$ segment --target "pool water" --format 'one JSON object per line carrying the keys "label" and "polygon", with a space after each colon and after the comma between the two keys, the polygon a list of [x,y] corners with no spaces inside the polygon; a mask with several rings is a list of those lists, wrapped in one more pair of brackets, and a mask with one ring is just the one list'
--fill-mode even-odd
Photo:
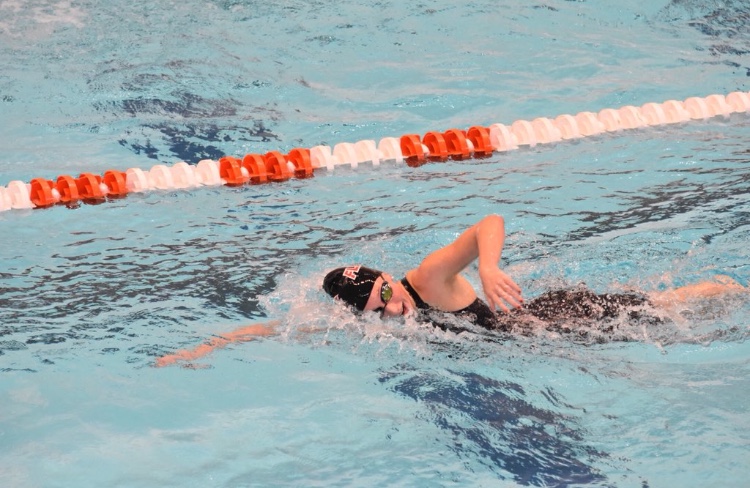
{"label": "pool water", "polygon": [[[686,305],[658,327],[619,323],[617,335],[564,336],[542,330],[520,337],[447,334],[413,322],[352,316],[320,291],[321,277],[333,266],[362,262],[399,276],[489,212],[505,215],[507,236],[502,265],[531,298],[550,288],[586,283],[595,290],[659,290],[726,275],[748,285],[750,119],[746,113],[702,121],[623,132],[495,154],[490,158],[429,164],[415,168],[392,164],[316,171],[314,178],[269,185],[147,192],[97,205],[0,212],[0,480],[12,487],[113,486],[635,486],[741,486],[747,481],[750,387],[750,301],[742,294]],[[37,1],[0,3],[0,182],[118,169],[347,142],[569,113],[748,89],[749,8],[741,2],[485,2],[189,2],[173,3]],[[242,324],[280,319],[280,336],[226,347],[184,367],[155,368],[156,357],[205,342]],[[466,276],[478,284],[473,266]]]}

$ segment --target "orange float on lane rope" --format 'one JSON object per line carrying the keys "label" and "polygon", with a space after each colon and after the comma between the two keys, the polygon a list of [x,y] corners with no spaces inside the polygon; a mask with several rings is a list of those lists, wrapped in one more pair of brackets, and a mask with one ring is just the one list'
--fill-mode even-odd
{"label": "orange float on lane rope", "polygon": [[491,155],[494,150],[490,141],[490,134],[488,128],[481,126],[471,126],[467,132],[467,138],[470,140],[474,147],[474,157],[487,157]]}
{"label": "orange float on lane rope", "polygon": [[423,144],[428,147],[429,153],[428,159],[431,161],[446,161],[449,157],[447,145],[443,134],[438,132],[428,132],[423,138]]}
{"label": "orange float on lane rope", "polygon": [[56,187],[60,195],[60,203],[67,203],[74,202],[80,199],[78,188],[75,179],[68,175],[60,175],[57,180]]}
{"label": "orange float on lane rope", "polygon": [[247,154],[243,157],[242,166],[249,172],[251,184],[262,184],[268,182],[268,171],[263,157],[259,154]]}
{"label": "orange float on lane rope", "polygon": [[296,178],[301,179],[313,177],[313,169],[311,161],[311,150],[304,148],[296,148],[289,152],[287,156],[288,161],[293,164],[295,168],[294,175]]}
{"label": "orange float on lane rope", "polygon": [[461,160],[469,158],[471,155],[471,150],[468,145],[466,135],[463,130],[455,129],[450,129],[444,133],[444,135],[450,157],[455,160]]}
{"label": "orange float on lane rope", "polygon": [[127,178],[125,172],[114,170],[107,170],[104,174],[102,181],[107,187],[109,192],[107,197],[121,198],[126,196],[128,192],[127,185]]}
{"label": "orange float on lane rope", "polygon": [[30,181],[30,200],[35,206],[40,208],[47,207],[54,205],[57,201],[54,195],[54,182],[41,178],[36,178]]}
{"label": "orange float on lane rope", "polygon": [[81,173],[76,181],[76,186],[77,186],[80,198],[84,200],[93,201],[104,200],[105,197],[100,187],[101,177],[90,173]]}
{"label": "orange float on lane rope", "polygon": [[270,151],[263,156],[263,159],[269,172],[269,180],[276,182],[282,182],[288,180],[293,176],[292,173],[287,166],[286,158],[278,151]]}
{"label": "orange float on lane rope", "polygon": [[411,167],[418,167],[426,162],[424,149],[418,135],[412,134],[404,135],[400,138],[400,146],[403,157],[407,165]]}
{"label": "orange float on lane rope", "polygon": [[219,165],[220,177],[225,181],[228,186],[239,186],[247,183],[250,179],[250,177],[243,174],[241,162],[236,157],[226,156],[219,159]]}

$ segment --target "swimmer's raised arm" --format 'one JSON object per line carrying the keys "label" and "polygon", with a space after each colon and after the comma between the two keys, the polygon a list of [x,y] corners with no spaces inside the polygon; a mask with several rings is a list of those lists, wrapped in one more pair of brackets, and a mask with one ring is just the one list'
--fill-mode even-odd
{"label": "swimmer's raised arm", "polygon": [[420,265],[406,276],[424,299],[446,310],[456,309],[476,298],[476,294],[470,284],[460,274],[471,262],[478,259],[480,277],[487,302],[494,311],[497,306],[507,312],[509,307],[520,307],[523,302],[520,288],[513,279],[499,268],[505,238],[504,219],[498,215],[489,215],[465,231],[452,243],[428,255]]}
{"label": "swimmer's raised arm", "polygon": [[155,366],[160,367],[168,366],[181,361],[188,362],[198,359],[207,355],[216,349],[222,348],[231,343],[235,343],[248,342],[260,337],[264,337],[277,334],[276,328],[281,322],[277,320],[244,326],[229,332],[217,335],[207,342],[188,350],[186,349],[180,350],[172,354],[165,355],[156,359]]}

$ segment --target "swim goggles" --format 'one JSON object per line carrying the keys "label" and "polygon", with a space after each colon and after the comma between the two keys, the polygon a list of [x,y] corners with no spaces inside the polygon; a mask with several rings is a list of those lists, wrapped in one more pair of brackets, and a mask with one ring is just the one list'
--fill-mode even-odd
{"label": "swim goggles", "polygon": [[385,307],[391,299],[393,295],[393,290],[385,278],[381,275],[383,281],[380,290],[380,299],[385,305],[374,310],[377,312],[383,313]]}

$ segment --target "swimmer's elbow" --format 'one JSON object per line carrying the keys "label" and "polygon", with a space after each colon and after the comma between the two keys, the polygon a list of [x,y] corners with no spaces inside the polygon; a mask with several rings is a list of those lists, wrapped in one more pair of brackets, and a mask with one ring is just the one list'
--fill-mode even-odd
{"label": "swimmer's elbow", "polygon": [[489,214],[483,218],[480,223],[485,223],[493,227],[500,228],[504,228],[504,219],[502,215],[496,214]]}
{"label": "swimmer's elbow", "polygon": [[478,230],[480,229],[489,231],[492,230],[497,230],[504,231],[504,219],[501,215],[497,214],[488,214],[479,222],[475,228]]}

